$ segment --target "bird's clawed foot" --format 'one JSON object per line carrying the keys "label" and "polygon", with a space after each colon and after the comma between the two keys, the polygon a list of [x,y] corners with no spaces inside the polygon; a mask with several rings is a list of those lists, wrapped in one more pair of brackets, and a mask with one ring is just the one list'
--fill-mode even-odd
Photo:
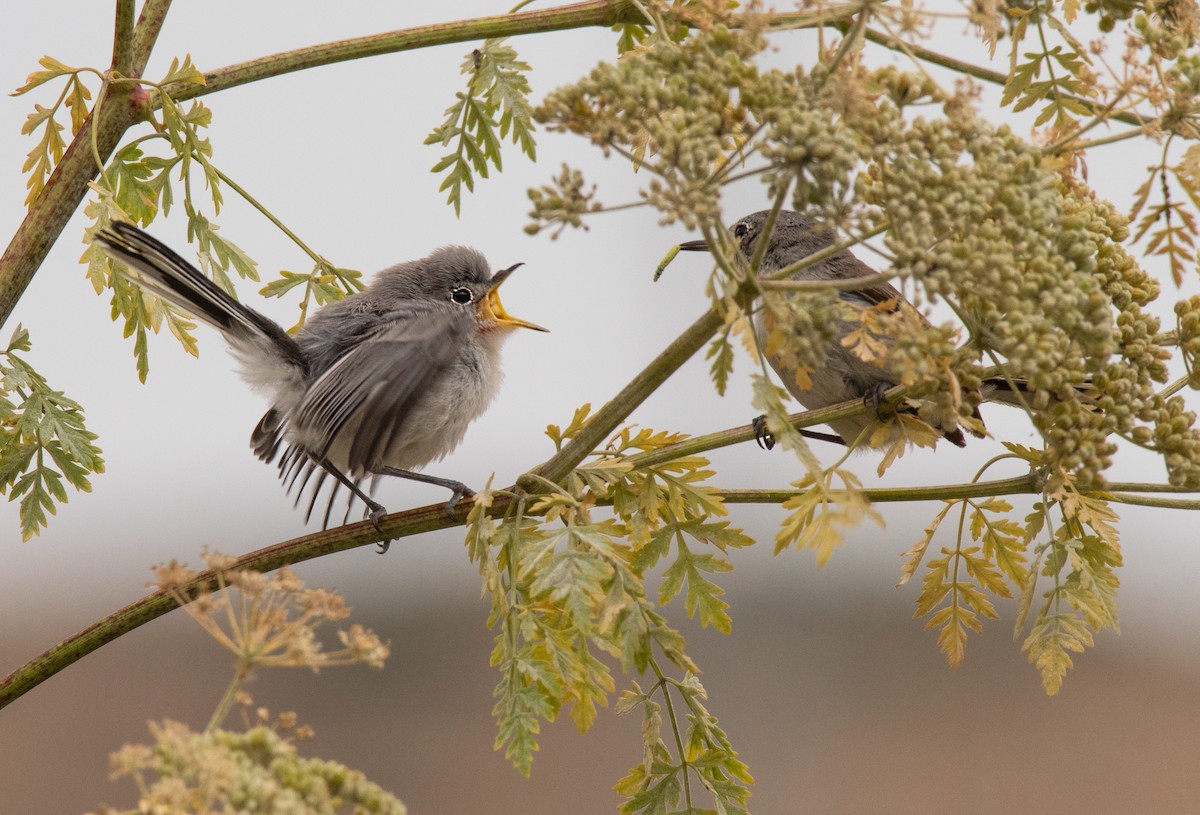
{"label": "bird's clawed foot", "polygon": [[[377,531],[382,532],[380,522],[386,514],[386,509],[380,503],[373,501],[368,501],[367,506],[368,510],[365,516],[370,521]],[[391,539],[387,539],[378,543],[378,554],[383,554],[387,552],[390,546]]]}
{"label": "bird's clawed foot", "polygon": [[445,507],[447,515],[453,517],[458,503],[465,498],[473,498],[476,493],[461,482],[449,482],[444,485],[452,491],[452,495]]}
{"label": "bird's clawed foot", "polygon": [[756,443],[763,449],[768,450],[772,450],[776,443],[776,439],[769,431],[767,426],[766,415],[764,414],[756,417],[752,420],[752,427],[754,431]]}

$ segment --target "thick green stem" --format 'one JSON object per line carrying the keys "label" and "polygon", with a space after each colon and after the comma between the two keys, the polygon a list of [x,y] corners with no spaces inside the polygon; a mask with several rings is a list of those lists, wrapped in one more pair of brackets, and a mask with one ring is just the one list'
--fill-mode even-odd
{"label": "thick green stem", "polygon": [[[865,38],[894,51],[903,44],[903,49],[913,57],[980,80],[1003,86],[1008,82],[1008,74],[995,71],[964,61],[947,56],[907,41],[903,41],[889,33],[881,32],[868,28],[864,33]],[[1145,120],[1130,112],[1123,112],[1112,115],[1112,120],[1123,122],[1140,128],[1145,125]],[[1064,96],[1066,98],[1085,106],[1093,112],[1100,112],[1104,107],[1094,101],[1080,97]]]}
{"label": "thick green stem", "polygon": [[128,76],[141,77],[173,0],[146,0],[138,19],[134,32],[132,47],[132,69]]}
{"label": "thick green stem", "polygon": [[533,493],[544,489],[538,479],[559,483],[585,458],[589,455],[651,394],[673,373],[708,342],[725,321],[715,310],[710,309],[674,341],[624,388],[596,413],[574,439],[543,464],[530,472],[537,478],[522,477],[517,484]]}
{"label": "thick green stem", "polygon": [[113,70],[122,75],[127,75],[131,72],[133,63],[133,40],[135,0],[117,0],[115,22],[112,66]]}
{"label": "thick green stem", "polygon": [[583,2],[555,8],[526,11],[416,27],[321,44],[272,55],[218,69],[205,74],[206,84],[173,91],[172,96],[178,101],[305,69],[357,59],[447,44],[595,26],[609,27],[619,23],[643,21],[634,4],[625,0],[588,0]]}

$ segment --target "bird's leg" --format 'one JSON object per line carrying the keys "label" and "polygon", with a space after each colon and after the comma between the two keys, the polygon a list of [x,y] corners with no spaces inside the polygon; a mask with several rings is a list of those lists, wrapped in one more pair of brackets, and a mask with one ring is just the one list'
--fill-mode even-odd
{"label": "bird's leg", "polygon": [[876,381],[868,388],[863,397],[864,403],[869,404],[873,407],[876,418],[882,420],[886,418],[883,414],[882,408],[885,404],[884,395],[887,391],[891,389],[892,385],[882,381]]}
{"label": "bird's leg", "polygon": [[475,492],[459,481],[434,476],[391,467],[384,467],[379,470],[379,474],[392,476],[437,485],[449,490],[453,493],[446,505],[446,513],[452,517],[456,506],[462,498],[475,496]]}
{"label": "bird's leg", "polygon": [[843,446],[847,446],[847,442],[839,435],[804,429],[798,429],[799,433],[806,438],[838,444]]}
{"label": "bird's leg", "polygon": [[[776,445],[776,439],[767,428],[766,418],[765,414],[754,418],[751,423],[755,433],[755,438],[760,448],[770,451]],[[800,427],[798,431],[803,437],[815,440],[838,444],[845,446],[846,442],[840,435],[808,430]]]}
{"label": "bird's leg", "polygon": [[[322,460],[320,464],[324,470],[332,475],[364,503],[368,511],[366,515],[378,532],[382,530],[379,522],[386,513],[385,507],[368,496],[361,488],[327,460]],[[378,554],[385,554],[391,543],[389,539],[379,543]]]}

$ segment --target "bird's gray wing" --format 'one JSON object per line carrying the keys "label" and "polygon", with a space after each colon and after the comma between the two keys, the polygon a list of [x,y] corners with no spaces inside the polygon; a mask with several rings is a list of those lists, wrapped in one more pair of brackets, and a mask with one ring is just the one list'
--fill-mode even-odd
{"label": "bird's gray wing", "polygon": [[354,436],[349,445],[348,475],[357,476],[365,472],[372,459],[384,451],[404,423],[413,406],[437,378],[451,366],[473,327],[474,314],[466,309],[397,312],[368,333],[313,382],[290,418],[294,436],[312,457],[323,460],[350,423]]}
{"label": "bird's gray wing", "polygon": [[[897,308],[904,300],[904,296],[893,286],[885,281],[861,289],[843,290],[839,292],[839,297],[843,300],[857,306],[871,307],[892,300]],[[873,276],[877,271],[860,260],[847,250],[827,260],[828,275],[834,279],[845,280]]]}

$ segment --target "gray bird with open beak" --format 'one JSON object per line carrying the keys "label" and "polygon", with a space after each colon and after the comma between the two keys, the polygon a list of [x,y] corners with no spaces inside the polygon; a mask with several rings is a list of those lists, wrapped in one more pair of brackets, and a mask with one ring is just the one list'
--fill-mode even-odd
{"label": "gray bird with open beak", "polygon": [[287,490],[297,489],[297,501],[314,472],[317,476],[306,516],[310,516],[324,480],[334,480],[324,521],[326,525],[339,487],[345,487],[367,506],[368,516],[376,525],[386,511],[361,488],[364,480],[387,475],[440,485],[450,490],[449,512],[462,497],[474,494],[463,482],[413,472],[457,448],[469,424],[487,408],[501,385],[500,347],[516,328],[546,329],[507,314],[499,298],[498,287],[520,264],[492,274],[485,258],[476,250],[459,246],[442,247],[424,258],[381,270],[369,287],[319,309],[293,337],[273,321],[237,301],[164,244],[134,226],[118,222],[96,238],[107,253],[136,272],[141,286],[220,331],[238,360],[246,383],[270,398],[271,406],[252,432],[251,447],[263,461],[276,460]]}

